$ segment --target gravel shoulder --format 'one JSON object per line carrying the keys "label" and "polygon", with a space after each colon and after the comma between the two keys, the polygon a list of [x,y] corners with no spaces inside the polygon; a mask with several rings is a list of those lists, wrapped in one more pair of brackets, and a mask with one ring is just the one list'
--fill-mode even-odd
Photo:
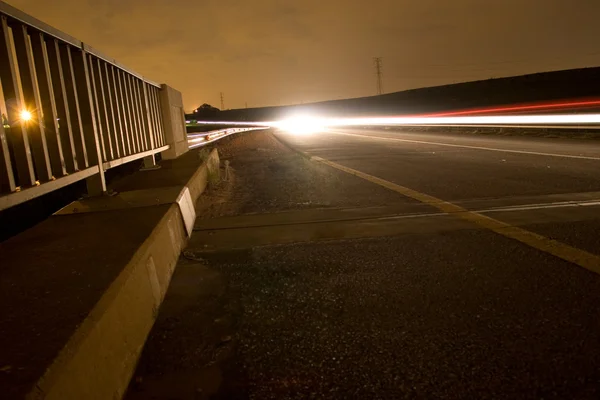
{"label": "gravel shoulder", "polygon": [[[254,131],[225,139],[218,147],[222,167],[228,160],[230,166],[229,181],[223,181],[216,187],[211,188],[201,197],[197,206],[199,218],[211,218],[244,214],[274,212],[315,208],[344,207],[383,206],[414,202],[375,185],[366,185],[362,180],[318,163],[312,162],[278,141],[270,131]],[[224,167],[221,172],[223,178],[225,174]]]}

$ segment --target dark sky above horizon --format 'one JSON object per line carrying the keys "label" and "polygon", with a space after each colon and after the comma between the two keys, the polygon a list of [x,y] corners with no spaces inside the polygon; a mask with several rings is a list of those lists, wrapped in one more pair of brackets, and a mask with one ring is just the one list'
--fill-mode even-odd
{"label": "dark sky above horizon", "polygon": [[389,92],[434,85],[535,72],[600,65],[600,1],[594,0],[285,0],[4,0],[10,4],[43,21],[87,43],[152,80],[166,83],[182,91],[187,111],[205,102],[220,106],[219,92],[224,92],[226,108],[278,105],[373,95],[377,89],[372,57],[383,56],[384,90]]}

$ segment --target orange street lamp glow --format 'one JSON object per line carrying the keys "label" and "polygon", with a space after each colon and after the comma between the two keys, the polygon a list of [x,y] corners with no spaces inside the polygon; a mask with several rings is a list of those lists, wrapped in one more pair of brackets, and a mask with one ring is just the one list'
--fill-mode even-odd
{"label": "orange street lamp glow", "polygon": [[22,110],[20,114],[20,117],[22,121],[27,122],[31,120],[32,119],[32,115],[30,111],[26,110]]}

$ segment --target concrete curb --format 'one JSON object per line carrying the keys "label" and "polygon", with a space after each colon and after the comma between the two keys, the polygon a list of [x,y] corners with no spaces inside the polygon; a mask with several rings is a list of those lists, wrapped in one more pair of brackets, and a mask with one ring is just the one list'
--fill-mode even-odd
{"label": "concrete curb", "polygon": [[[152,327],[165,294],[181,251],[187,242],[184,221],[178,204],[174,203],[109,287],[28,395],[27,399],[119,399],[124,395],[147,337]],[[219,168],[219,153],[214,149],[208,158],[192,176],[182,190],[188,189],[194,204],[208,184],[209,175]]]}

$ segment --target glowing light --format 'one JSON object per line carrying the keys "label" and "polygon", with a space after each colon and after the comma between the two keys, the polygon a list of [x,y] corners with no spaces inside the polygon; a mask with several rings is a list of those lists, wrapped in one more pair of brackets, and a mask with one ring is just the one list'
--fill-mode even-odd
{"label": "glowing light", "polygon": [[471,125],[500,125],[507,126],[511,125],[516,126],[553,125],[596,125],[600,123],[600,114],[553,114],[551,115],[535,115],[489,116],[449,117],[398,117],[366,118],[353,118],[333,120],[328,124],[338,126],[363,126],[374,125],[378,126],[411,125],[446,125],[450,126]]}
{"label": "glowing light", "polygon": [[20,119],[25,122],[31,121],[33,117],[31,112],[27,110],[22,110],[20,114]]}
{"label": "glowing light", "polygon": [[430,125],[447,126],[498,126],[531,127],[556,127],[594,129],[600,129],[600,114],[540,114],[538,115],[520,115],[458,116],[420,116],[345,118],[331,118],[297,117],[287,119],[280,121],[256,121],[252,122],[216,121],[197,121],[200,125],[205,124],[216,125],[270,127],[282,129],[297,134],[303,134],[319,132],[327,128],[339,127],[364,126],[426,126]]}
{"label": "glowing light", "polygon": [[284,130],[291,133],[300,135],[321,132],[326,129],[326,120],[321,118],[309,117],[294,117],[275,123],[274,126]]}
{"label": "glowing light", "polygon": [[511,112],[515,113],[527,112],[535,110],[540,111],[551,111],[555,109],[566,109],[589,108],[600,106],[600,100],[581,100],[577,101],[544,103],[534,104],[526,104],[507,106],[485,108],[446,112],[430,114],[417,115],[421,117],[442,117],[463,115],[464,116],[480,114],[505,113]]}

